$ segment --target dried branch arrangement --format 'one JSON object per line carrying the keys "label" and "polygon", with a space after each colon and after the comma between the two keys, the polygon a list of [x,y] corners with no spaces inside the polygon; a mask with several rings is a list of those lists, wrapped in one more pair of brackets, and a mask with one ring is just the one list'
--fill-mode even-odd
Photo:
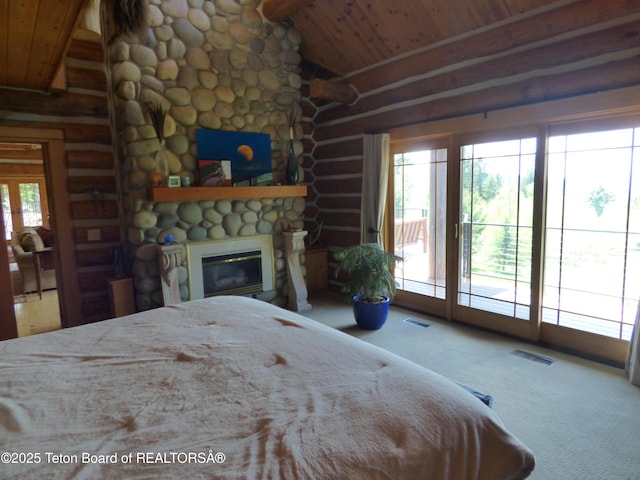
{"label": "dried branch arrangement", "polygon": [[147,0],[113,0],[113,15],[116,33],[115,37],[132,35],[133,36],[138,36],[146,30],[148,25],[148,5]]}
{"label": "dried branch arrangement", "polygon": [[152,122],[155,131],[158,138],[161,143],[164,139],[164,125],[166,112],[163,110],[162,105],[158,104],[153,104],[149,102],[146,106]]}

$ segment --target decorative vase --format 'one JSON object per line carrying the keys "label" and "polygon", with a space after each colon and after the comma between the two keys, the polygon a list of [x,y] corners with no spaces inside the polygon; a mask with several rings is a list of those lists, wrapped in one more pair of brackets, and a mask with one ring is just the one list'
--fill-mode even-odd
{"label": "decorative vase", "polygon": [[152,182],[153,186],[168,186],[169,168],[169,160],[168,155],[166,149],[164,139],[160,143],[160,147],[155,156],[155,170],[152,176]]}
{"label": "decorative vase", "polygon": [[287,162],[285,170],[285,180],[288,185],[297,185],[299,177],[298,162],[296,157],[294,153],[293,140],[289,140],[289,149]]}
{"label": "decorative vase", "polygon": [[124,252],[122,246],[117,246],[111,248],[111,258],[113,263],[115,276],[117,278],[121,278],[125,277],[127,273],[126,270]]}

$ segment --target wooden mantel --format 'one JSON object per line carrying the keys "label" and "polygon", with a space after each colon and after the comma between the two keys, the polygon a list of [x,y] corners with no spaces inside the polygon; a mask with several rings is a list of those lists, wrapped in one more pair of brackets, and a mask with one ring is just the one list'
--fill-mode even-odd
{"label": "wooden mantel", "polygon": [[208,200],[230,199],[266,198],[289,197],[307,197],[307,185],[287,185],[285,186],[245,186],[223,187],[178,187],[174,188],[164,187],[149,188],[148,199],[155,202],[176,202]]}

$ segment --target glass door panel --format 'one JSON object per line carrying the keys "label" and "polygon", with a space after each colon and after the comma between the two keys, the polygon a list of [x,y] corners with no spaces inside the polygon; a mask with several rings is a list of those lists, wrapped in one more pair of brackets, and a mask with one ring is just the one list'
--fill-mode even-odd
{"label": "glass door panel", "polygon": [[[395,214],[395,253],[408,260],[395,270],[399,289],[396,303],[428,313],[568,349],[623,364],[640,299],[640,116],[636,114],[622,117],[607,117],[564,123],[551,123],[485,131],[484,127],[427,141],[420,138],[395,139],[392,199],[389,195],[389,210]],[[448,233],[445,227],[446,207],[450,208]]]}
{"label": "glass door panel", "polygon": [[447,152],[445,148],[394,154],[394,252],[405,259],[396,267],[395,276],[400,290],[441,299],[446,298],[446,208]]}
{"label": "glass door panel", "polygon": [[526,320],[530,319],[532,238],[533,226],[533,193],[536,145],[536,137],[503,141],[464,145],[460,149],[460,183],[459,270],[457,304],[502,315]]}
{"label": "glass door panel", "polygon": [[629,341],[640,291],[640,127],[617,130],[550,136],[548,151],[548,193],[544,272],[542,321],[547,323]]}
{"label": "glass door panel", "polygon": [[43,213],[41,203],[41,193],[39,183],[19,183],[20,207],[22,226],[39,226],[43,225]]}

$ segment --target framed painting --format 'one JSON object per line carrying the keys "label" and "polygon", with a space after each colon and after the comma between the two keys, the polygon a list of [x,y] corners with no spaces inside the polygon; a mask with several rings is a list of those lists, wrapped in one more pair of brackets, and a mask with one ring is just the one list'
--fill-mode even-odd
{"label": "framed painting", "polygon": [[[196,141],[200,170],[202,166],[200,162],[207,161],[230,162],[230,179],[232,178],[234,184],[250,181],[255,178],[272,172],[270,135],[250,132],[227,131],[211,129],[196,129]],[[201,186],[203,179],[201,170]]]}

